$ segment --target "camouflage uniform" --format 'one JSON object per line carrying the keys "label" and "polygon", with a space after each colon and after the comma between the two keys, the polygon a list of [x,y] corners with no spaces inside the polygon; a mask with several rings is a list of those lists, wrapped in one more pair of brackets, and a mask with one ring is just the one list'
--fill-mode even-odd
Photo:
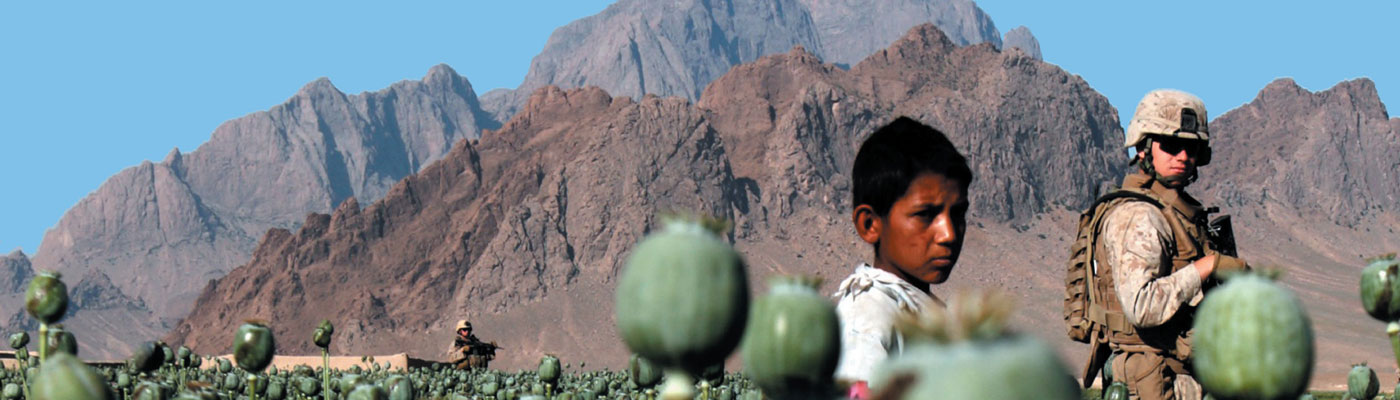
{"label": "camouflage uniform", "polygon": [[465,338],[458,336],[451,347],[450,352],[452,355],[451,361],[459,369],[470,369],[487,368],[488,364],[494,357],[494,347],[490,344],[483,342],[473,335],[469,335]]}
{"label": "camouflage uniform", "polygon": [[[498,347],[493,343],[485,343],[470,333],[471,324],[465,320],[459,320],[456,326],[457,335],[455,335],[453,343],[449,350],[449,360],[458,369],[482,369],[487,368],[490,361],[494,359],[495,351]],[[468,333],[464,337],[460,332],[464,330]]]}
{"label": "camouflage uniform", "polygon": [[1196,268],[1190,263],[1206,254],[1204,215],[1199,205],[1183,192],[1168,188],[1139,172],[1125,178],[1123,187],[1144,189],[1166,203],[1164,209],[1146,201],[1126,201],[1112,208],[1104,218],[1097,260],[1102,274],[1104,268],[1111,270],[1111,280],[1100,279],[1102,293],[1116,293],[1108,308],[1120,310],[1132,326],[1110,333],[1109,344],[1117,355],[1112,366],[1116,378],[1125,382],[1137,398],[1192,400],[1201,398],[1200,386],[1191,378],[1187,365],[1190,352],[1189,331],[1196,306],[1202,298],[1202,280]]}
{"label": "camouflage uniform", "polygon": [[1217,255],[1214,269],[1247,268],[1240,259],[1216,254],[1208,237],[1207,211],[1181,188],[1192,183],[1197,175],[1163,177],[1157,175],[1150,153],[1155,140],[1196,141],[1195,166],[1204,166],[1210,162],[1208,119],[1203,102],[1197,96],[1174,90],[1156,90],[1149,93],[1138,105],[1125,136],[1125,148],[1141,147],[1148,153],[1137,160],[1139,171],[1125,177],[1120,189],[1137,194],[1111,200],[1098,227],[1101,235],[1094,245],[1091,291],[1099,293],[1090,311],[1093,319],[1101,322],[1094,334],[1095,343],[1106,343],[1116,356],[1111,366],[1115,380],[1126,382],[1132,398],[1147,399],[1198,400],[1203,396],[1200,386],[1190,375],[1190,335],[1195,309],[1203,297],[1203,288],[1212,284],[1203,281],[1193,262],[1209,255]]}

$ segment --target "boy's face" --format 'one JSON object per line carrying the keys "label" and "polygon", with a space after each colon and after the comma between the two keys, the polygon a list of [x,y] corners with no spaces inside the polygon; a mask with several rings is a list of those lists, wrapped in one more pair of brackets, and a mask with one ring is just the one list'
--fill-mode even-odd
{"label": "boy's face", "polygon": [[[960,183],[938,174],[924,173],[913,180],[905,194],[892,205],[887,216],[879,218],[866,204],[856,208],[855,219],[858,230],[865,241],[877,245],[875,267],[893,273],[922,288],[929,284],[938,284],[947,280],[960,254],[966,227],[967,197]],[[866,211],[862,217],[862,206]]]}

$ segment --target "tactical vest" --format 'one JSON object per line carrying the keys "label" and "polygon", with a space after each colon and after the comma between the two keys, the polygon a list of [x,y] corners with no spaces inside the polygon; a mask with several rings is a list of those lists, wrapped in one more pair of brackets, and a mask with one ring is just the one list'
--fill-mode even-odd
{"label": "tactical vest", "polygon": [[[1108,343],[1116,350],[1135,352],[1154,352],[1182,359],[1186,358],[1189,347],[1183,348],[1183,336],[1192,328],[1195,306],[1183,305],[1165,324],[1150,328],[1135,328],[1124,313],[1116,289],[1111,265],[1107,261],[1105,245],[1100,241],[1095,241],[1092,256],[1094,267],[1089,271],[1094,277],[1090,283],[1089,304],[1086,316],[1098,329],[1091,333],[1091,341]],[[1208,248],[1206,222],[1207,214],[1196,200],[1183,193],[1164,186],[1144,174],[1138,173],[1125,177],[1120,195],[1095,210],[1100,213],[1092,227],[1096,234],[1103,228],[1102,219],[1113,207],[1132,201],[1147,201],[1159,209],[1170,227],[1176,246],[1168,251],[1172,262],[1159,271],[1159,276],[1166,276],[1179,270],[1205,255]]]}

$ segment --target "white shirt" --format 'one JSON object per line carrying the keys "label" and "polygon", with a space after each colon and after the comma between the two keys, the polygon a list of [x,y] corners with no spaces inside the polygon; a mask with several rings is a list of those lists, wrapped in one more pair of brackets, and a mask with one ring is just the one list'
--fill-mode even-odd
{"label": "white shirt", "polygon": [[835,374],[836,379],[848,381],[870,381],[877,366],[892,354],[900,354],[903,350],[903,339],[893,327],[900,313],[917,313],[930,306],[944,307],[943,302],[893,274],[863,263],[856,266],[854,272],[842,282],[834,295],[838,300],[836,309],[841,325],[841,356]]}

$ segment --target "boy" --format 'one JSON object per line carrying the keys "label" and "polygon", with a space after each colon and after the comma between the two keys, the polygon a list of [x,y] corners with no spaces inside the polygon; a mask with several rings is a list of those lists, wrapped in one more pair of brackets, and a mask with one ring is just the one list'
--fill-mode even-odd
{"label": "boy", "polygon": [[966,228],[965,218],[968,208],[967,191],[973,175],[965,159],[942,132],[906,117],[901,117],[877,130],[864,141],[855,159],[852,174],[853,209],[852,219],[858,235],[874,249],[872,262],[859,264],[850,276],[842,281],[834,296],[838,298],[837,311],[842,327],[842,354],[835,374],[837,380],[851,384],[853,397],[862,398],[875,367],[890,355],[903,352],[903,340],[892,327],[900,313],[915,313],[926,307],[944,307],[943,302],[929,292],[929,285],[946,282],[959,257]]}

